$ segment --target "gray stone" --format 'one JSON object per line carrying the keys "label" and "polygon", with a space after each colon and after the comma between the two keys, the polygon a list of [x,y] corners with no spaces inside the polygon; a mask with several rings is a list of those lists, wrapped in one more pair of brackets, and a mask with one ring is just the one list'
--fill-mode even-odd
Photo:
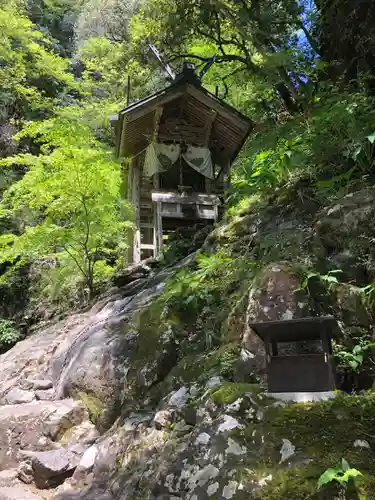
{"label": "gray stone", "polygon": [[32,382],[28,379],[21,379],[19,382],[19,387],[24,390],[29,390],[33,388],[33,386]]}
{"label": "gray stone", "polygon": [[207,490],[207,494],[208,496],[212,496],[218,491],[219,487],[219,483],[217,482],[214,483],[208,486]]}
{"label": "gray stone", "polygon": [[50,427],[46,424],[53,422],[54,435],[58,436],[60,431],[62,432],[67,430],[77,423],[88,417],[83,408],[76,402],[71,400],[49,402],[45,401],[33,401],[32,403],[0,406],[0,450],[6,451],[0,454],[0,469],[7,469],[17,467],[19,462],[18,451],[20,448],[34,451],[43,451],[50,446],[50,440],[46,438],[46,432]]}
{"label": "gray stone", "polygon": [[236,493],[238,487],[238,483],[235,481],[229,481],[228,485],[225,486],[223,490],[222,495],[225,499],[232,499]]}
{"label": "gray stone", "polygon": [[10,470],[6,470],[0,471],[0,486],[8,486],[10,485],[17,479],[18,473],[17,469],[8,469]]}
{"label": "gray stone", "polygon": [[207,433],[204,432],[204,433],[199,434],[196,439],[196,444],[201,445],[207,445],[209,442],[211,438],[211,436]]}
{"label": "gray stone", "polygon": [[180,408],[181,408],[186,405],[187,402],[189,398],[189,393],[187,388],[183,386],[178,390],[170,396],[168,403],[170,406],[174,406]]}
{"label": "gray stone", "polygon": [[222,378],[218,376],[213,376],[215,377],[212,377],[207,381],[205,386],[206,388],[207,389],[211,389],[220,386],[222,383]]}
{"label": "gray stone", "polygon": [[72,405],[68,405],[65,407],[59,407],[44,421],[44,432],[53,440],[58,440],[66,431],[82,422],[86,416],[86,412],[82,405],[76,402]]}
{"label": "gray stone", "polygon": [[161,410],[163,411],[158,411],[155,415],[153,422],[156,429],[170,428],[171,425],[174,421],[174,417],[175,413],[171,410]]}
{"label": "gray stone", "polygon": [[95,445],[86,450],[86,451],[83,455],[73,475],[73,480],[78,482],[82,481],[87,474],[92,471],[97,457],[99,453],[99,448]]}
{"label": "gray stone", "polygon": [[62,442],[65,444],[69,444],[69,446],[80,443],[86,446],[90,446],[99,438],[100,434],[94,424],[88,420],[86,420],[81,423],[68,430],[67,434],[62,436]]}
{"label": "gray stone", "polygon": [[0,500],[41,500],[40,496],[35,494],[28,490],[24,487],[20,486],[12,486],[10,487],[0,487]]}
{"label": "gray stone", "polygon": [[32,470],[35,483],[37,487],[42,489],[56,486],[64,482],[66,478],[72,475],[80,460],[78,455],[62,448],[50,451],[42,452],[33,452],[31,456]]}
{"label": "gray stone", "polygon": [[223,420],[221,424],[219,425],[218,429],[218,433],[222,433],[225,432],[230,431],[236,428],[243,428],[243,425],[236,419],[229,415],[223,415]]}
{"label": "gray stone", "polygon": [[5,400],[7,404],[20,404],[31,403],[34,399],[35,401],[35,394],[33,391],[29,391],[17,388],[12,388],[6,395]]}
{"label": "gray stone", "polygon": [[228,446],[225,452],[228,455],[233,455],[237,456],[246,455],[247,453],[247,448],[239,444],[231,438],[228,438]]}
{"label": "gray stone", "polygon": [[93,468],[94,464],[99,452],[99,448],[98,447],[94,445],[87,450],[86,451],[83,455],[79,463],[79,467],[84,469],[86,470],[90,470]]}
{"label": "gray stone", "polygon": [[35,392],[36,400],[49,401],[53,400],[54,396],[54,390],[52,389],[48,389],[46,390],[36,390]]}
{"label": "gray stone", "polygon": [[287,460],[293,456],[295,452],[295,446],[287,439],[282,439],[282,444],[283,442],[280,452],[281,456],[280,463],[281,463]]}
{"label": "gray stone", "polygon": [[358,448],[371,449],[371,447],[367,440],[356,440],[354,443],[354,447]]}
{"label": "gray stone", "polygon": [[17,476],[19,480],[26,484],[31,484],[33,481],[33,473],[31,465],[31,460],[29,459],[21,462],[20,463],[17,470]]}
{"label": "gray stone", "polygon": [[34,380],[30,380],[30,384],[31,383],[34,390],[48,390],[53,388],[53,384],[51,380],[49,379],[38,379]]}

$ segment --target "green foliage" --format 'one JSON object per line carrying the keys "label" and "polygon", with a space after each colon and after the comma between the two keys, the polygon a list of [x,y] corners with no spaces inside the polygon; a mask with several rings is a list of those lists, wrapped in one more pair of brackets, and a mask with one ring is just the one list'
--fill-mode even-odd
{"label": "green foliage", "polygon": [[304,278],[298,291],[301,290],[301,291],[306,290],[310,295],[311,291],[311,287],[313,282],[317,282],[321,285],[327,290],[330,291],[334,286],[339,284],[339,279],[338,281],[337,275],[342,275],[342,270],[330,270],[327,274],[323,275],[316,271],[312,271],[308,272]]}
{"label": "green foliage", "polygon": [[350,467],[347,461],[343,458],[338,466],[334,468],[328,468],[320,477],[318,481],[318,489],[332,482],[337,482],[343,487],[347,486],[350,482],[354,482],[358,476],[362,476],[362,473],[356,469]]}
{"label": "green foliage", "polygon": [[375,348],[375,345],[370,338],[362,337],[358,339],[358,343],[353,346],[354,347],[349,348],[339,344],[334,344],[334,354],[338,361],[339,365],[356,373],[360,372],[365,361],[370,360],[371,349]]}
{"label": "green foliage", "polygon": [[0,319],[0,350],[5,347],[16,343],[20,339],[21,335],[18,329],[13,321],[8,320],[4,319]]}
{"label": "green foliage", "polygon": [[361,93],[344,92],[337,89],[332,85],[326,88],[322,87],[309,105],[308,109],[301,115],[275,122],[269,120],[265,121],[260,131],[255,134],[242,155],[238,165],[234,170],[232,203],[236,203],[243,197],[261,192],[265,194],[274,194],[276,189],[286,191],[296,184],[298,179],[303,179],[306,185],[304,190],[297,193],[306,206],[311,200],[320,203],[347,194],[360,178],[363,181],[372,176],[373,154],[373,146],[372,139],[374,115],[373,98]]}
{"label": "green foliage", "polygon": [[112,160],[110,151],[105,150],[96,140],[88,127],[68,118],[63,115],[40,123],[35,122],[28,125],[19,136],[33,136],[43,143],[42,152],[38,157],[28,154],[20,155],[2,161],[3,168],[14,163],[27,165],[29,169],[25,176],[5,193],[2,204],[2,210],[23,221],[20,228],[21,234],[5,234],[1,236],[2,254],[2,262],[26,262],[48,257],[56,258],[64,274],[67,267],[79,272],[88,290],[89,296],[93,295],[97,283],[111,275],[111,268],[105,264],[106,260],[113,257],[116,247],[125,249],[126,231],[130,226],[129,217],[129,206],[120,197],[121,175],[119,165]]}
{"label": "green foliage", "polygon": [[226,274],[226,266],[232,263],[232,259],[226,255],[225,250],[221,250],[217,253],[212,255],[198,254],[196,261],[196,269],[192,272],[188,270],[181,271],[170,283],[167,289],[165,296],[167,303],[175,300],[182,301],[182,305],[195,309],[199,308],[202,301],[208,303],[214,300],[213,293],[216,289],[217,281]]}
{"label": "green foliage", "polygon": [[55,54],[51,49],[51,45],[47,38],[39,31],[35,29],[32,23],[14,1],[10,3],[0,9],[0,56],[2,63],[0,69],[0,121],[7,119],[12,111],[19,118],[23,118],[26,114],[30,117],[34,115],[40,116],[55,105],[61,92],[65,88],[75,88],[73,77],[68,71],[69,62]]}

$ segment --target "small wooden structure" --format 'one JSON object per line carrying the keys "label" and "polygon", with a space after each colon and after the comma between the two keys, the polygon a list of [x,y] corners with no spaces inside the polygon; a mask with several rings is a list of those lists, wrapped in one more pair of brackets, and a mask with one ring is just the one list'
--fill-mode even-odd
{"label": "small wooden structure", "polygon": [[[335,319],[330,316],[325,317],[313,317],[289,320],[258,322],[249,325],[264,342],[266,351],[268,391],[274,393],[309,392],[322,392],[335,390],[336,386],[335,379],[335,370],[332,355],[331,339],[339,336],[341,332]],[[280,349],[285,343],[289,343],[289,350],[293,353],[280,354]],[[302,348],[298,349],[298,343],[302,344]]]}
{"label": "small wooden structure", "polygon": [[204,89],[195,73],[193,64],[185,63],[182,72],[169,87],[123,109],[118,116],[112,118],[112,124],[116,127],[117,157],[128,159],[128,197],[134,207],[136,228],[129,261],[138,262],[148,257],[160,255],[164,236],[182,226],[191,226],[198,222],[214,223],[220,215],[221,198],[229,182],[229,169],[252,129],[252,122],[232,107]]}

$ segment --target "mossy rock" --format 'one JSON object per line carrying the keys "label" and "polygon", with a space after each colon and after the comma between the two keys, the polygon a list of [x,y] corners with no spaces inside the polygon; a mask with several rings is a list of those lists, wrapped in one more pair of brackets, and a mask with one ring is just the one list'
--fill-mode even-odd
{"label": "mossy rock", "polygon": [[[244,430],[236,430],[233,437],[251,449],[257,448],[257,462],[263,464],[263,478],[272,474],[272,479],[259,492],[259,499],[264,500],[277,500],[281,499],[300,500],[304,499],[311,500],[342,499],[351,500],[375,500],[375,457],[372,450],[375,449],[375,395],[347,396],[338,393],[334,399],[317,403],[301,404],[290,404],[283,406],[268,406],[263,408],[264,416],[261,423],[249,422]],[[362,474],[357,481],[357,490],[354,497],[349,491],[343,497],[336,485],[329,485],[318,491],[317,484],[320,476],[327,468],[336,467],[343,457],[352,467],[359,470]],[[280,450],[283,439],[288,439],[295,447],[295,454],[288,462],[280,463]],[[371,449],[354,447],[355,440],[367,440]],[[254,463],[250,462],[246,466],[254,471]],[[246,477],[240,479],[244,482],[252,480]]]}
{"label": "mossy rock", "polygon": [[105,405],[100,399],[93,394],[83,392],[79,392],[78,395],[79,399],[81,399],[89,414],[90,419],[92,423],[102,430],[106,429],[110,424],[107,425],[107,417],[108,417]]}
{"label": "mossy rock", "polygon": [[260,401],[257,397],[261,390],[259,384],[233,383],[228,382],[224,384],[218,389],[215,389],[211,396],[216,404],[231,404],[241,397],[248,393],[249,393]]}
{"label": "mossy rock", "polygon": [[320,473],[319,468],[310,466],[298,466],[300,467],[285,468],[278,471],[272,475],[272,479],[267,483],[265,487],[260,490],[259,496],[259,500],[279,500],[283,499],[294,500],[329,500],[340,499],[337,488],[333,487],[326,488],[322,491],[318,491],[317,484]]}
{"label": "mossy rock", "polygon": [[170,372],[167,379],[164,383],[167,385],[169,390],[182,383],[187,384],[195,383],[204,385],[207,380],[212,376],[219,375],[225,378],[231,378],[234,372],[236,363],[240,354],[240,346],[235,343],[227,343],[213,350],[201,353],[194,353],[184,356]]}

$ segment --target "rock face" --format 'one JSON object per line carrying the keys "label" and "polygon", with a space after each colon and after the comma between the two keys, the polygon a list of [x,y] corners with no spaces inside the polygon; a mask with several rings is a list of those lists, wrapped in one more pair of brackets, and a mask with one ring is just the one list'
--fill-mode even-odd
{"label": "rock face", "polygon": [[64,482],[66,478],[70,477],[73,473],[80,461],[80,454],[60,448],[60,449],[42,452],[31,452],[28,456],[31,461],[32,472],[35,484],[38,488],[43,489],[52,488]]}
{"label": "rock face", "polygon": [[[201,341],[205,333],[201,323],[180,325],[175,317],[169,324],[163,322],[166,306],[162,296],[166,279],[193,260],[191,256],[175,267],[155,274],[149,269],[135,268],[118,281],[127,285],[110,293],[87,311],[73,315],[34,334],[0,357],[0,471],[0,499],[91,500],[203,500],[289,498],[296,487],[293,474],[299,478],[300,467],[311,464],[323,469],[333,464],[324,461],[337,443],[339,458],[353,448],[355,466],[366,471],[367,455],[375,446],[371,439],[375,405],[369,395],[362,409],[355,397],[347,416],[335,400],[322,404],[315,413],[315,406],[291,405],[270,399],[264,394],[265,356],[263,344],[250,327],[253,322],[296,318],[309,314],[309,306],[291,262],[283,260],[268,263],[253,277],[241,284],[241,291],[224,299],[233,300],[233,309],[221,331],[209,332],[214,342]],[[355,231],[365,231],[372,193],[340,200],[340,207],[324,210],[315,231],[326,253],[348,234],[355,215]],[[352,285],[342,285],[335,290],[335,310],[349,332],[371,327],[371,318],[361,304]],[[258,237],[261,226],[252,215],[241,227],[248,246]],[[315,475],[307,493],[302,492],[299,498],[315,499],[317,479]],[[344,228],[335,223],[336,211],[346,211]],[[322,426],[327,426],[326,439],[320,449],[319,436]],[[270,497],[261,495],[270,487],[276,488]],[[364,446],[362,432],[369,436],[368,446]],[[357,410],[367,414],[356,420]],[[351,405],[349,396],[344,407]]]}
{"label": "rock face", "polygon": [[78,402],[68,399],[68,400],[49,402],[36,401],[31,403],[4,406],[0,406],[0,451],[0,470],[8,469],[17,465],[18,461],[17,454],[19,450],[44,450],[50,446],[50,442],[87,418],[85,410]]}
{"label": "rock face", "polygon": [[[40,488],[53,488],[73,474],[84,453],[98,438],[99,432],[88,419],[93,420],[101,430],[110,426],[118,413],[119,403],[127,389],[127,375],[133,355],[137,347],[137,333],[127,332],[133,314],[156,298],[163,291],[163,281],[171,275],[174,269],[164,271],[151,280],[140,283],[133,282],[121,292],[99,302],[90,311],[72,316],[28,338],[0,357],[0,400],[3,404],[0,408],[0,470],[8,470],[19,466],[18,479],[27,484],[34,484]],[[147,376],[153,382],[168,353],[161,346],[159,360],[148,367]],[[88,463],[94,460],[93,449],[78,469],[82,472],[93,467]],[[10,487],[10,476],[5,481],[4,488]],[[22,491],[23,485],[16,483],[17,491]],[[17,494],[7,489],[7,496]],[[24,492],[21,500],[26,500],[27,496]],[[145,382],[139,378],[140,387]],[[185,265],[191,257],[179,265]]]}
{"label": "rock face", "polygon": [[369,188],[369,189],[351,193],[336,201],[330,206],[325,208],[319,215],[316,225],[317,234],[327,249],[343,250],[351,244],[355,243],[358,237],[368,236],[372,236],[374,230],[372,224],[373,219],[375,215],[375,188]]}
{"label": "rock face", "polygon": [[332,262],[332,267],[343,270],[346,278],[362,281],[370,274],[373,279],[375,275],[375,269],[372,263],[374,259],[373,239],[375,231],[373,224],[375,213],[375,188],[371,188],[348,194],[331,205],[323,209],[318,215],[315,225],[316,241],[322,248],[324,257]]}

